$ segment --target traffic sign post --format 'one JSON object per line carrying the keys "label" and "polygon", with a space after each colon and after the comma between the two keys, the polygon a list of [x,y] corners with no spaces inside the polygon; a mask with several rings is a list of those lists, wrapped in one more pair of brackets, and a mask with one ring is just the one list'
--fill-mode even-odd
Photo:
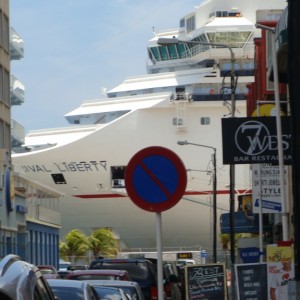
{"label": "traffic sign post", "polygon": [[163,285],[162,256],[162,229],[161,212],[169,209],[177,204],[184,194],[187,182],[186,169],[180,158],[172,151],[163,147],[153,146],[142,149],[133,156],[126,167],[125,178],[125,185],[129,198],[140,208],[147,211],[156,213],[156,231],[157,253],[158,288],[158,300],[164,300]]}

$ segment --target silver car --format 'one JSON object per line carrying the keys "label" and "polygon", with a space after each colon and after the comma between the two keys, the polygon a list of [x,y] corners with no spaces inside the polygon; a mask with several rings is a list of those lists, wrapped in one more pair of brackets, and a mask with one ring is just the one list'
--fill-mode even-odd
{"label": "silver car", "polygon": [[60,300],[100,300],[100,299],[97,293],[94,288],[88,283],[84,281],[73,280],[61,279],[49,279],[47,280],[55,296]]}
{"label": "silver car", "polygon": [[30,299],[39,300],[52,300],[56,299],[49,286],[46,280],[41,273],[37,267],[27,262],[23,261],[16,255],[11,254],[4,257],[0,262],[0,300],[21,300],[25,299],[32,300]]}
{"label": "silver car", "polygon": [[120,280],[86,280],[90,285],[94,286],[97,291],[97,287],[111,287],[118,288],[122,289],[125,293],[127,295],[133,300],[144,300],[144,296],[140,286],[137,282]]}

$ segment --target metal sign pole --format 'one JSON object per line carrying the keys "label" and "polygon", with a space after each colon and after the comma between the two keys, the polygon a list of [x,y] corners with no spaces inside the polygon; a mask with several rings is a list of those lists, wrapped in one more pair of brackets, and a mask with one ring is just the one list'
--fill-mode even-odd
{"label": "metal sign pole", "polygon": [[156,228],[157,248],[157,276],[158,284],[157,282],[158,288],[158,300],[163,300],[164,298],[163,285],[163,277],[162,258],[162,226],[161,213],[159,212],[157,213],[156,214]]}

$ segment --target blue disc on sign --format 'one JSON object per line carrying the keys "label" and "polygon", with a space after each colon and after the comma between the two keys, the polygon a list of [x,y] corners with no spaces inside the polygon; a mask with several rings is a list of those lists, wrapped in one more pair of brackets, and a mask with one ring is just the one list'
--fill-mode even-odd
{"label": "blue disc on sign", "polygon": [[180,158],[175,153],[168,149],[162,147],[154,146],[143,149],[134,155],[126,167],[125,180],[125,184],[128,195],[136,205],[145,210],[153,212],[160,212],[168,209],[174,206],[182,197],[185,191],[187,182],[186,170],[184,165]]}

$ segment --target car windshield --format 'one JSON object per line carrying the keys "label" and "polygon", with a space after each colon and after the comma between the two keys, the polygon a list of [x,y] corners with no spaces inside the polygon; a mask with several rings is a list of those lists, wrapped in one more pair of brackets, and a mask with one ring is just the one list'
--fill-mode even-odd
{"label": "car windshield", "polygon": [[76,300],[81,300],[85,299],[84,296],[83,290],[79,288],[71,287],[57,287],[51,286],[51,288],[55,296],[56,296],[61,300],[71,300],[69,299]]}
{"label": "car windshield", "polygon": [[148,280],[149,278],[149,271],[147,266],[146,263],[141,262],[135,263],[137,262],[102,262],[104,263],[100,262],[94,265],[93,264],[93,269],[110,269],[125,270],[130,274],[132,281]]}
{"label": "car windshield", "polygon": [[122,299],[122,295],[119,290],[115,288],[111,288],[105,287],[94,286],[95,290],[102,300],[118,300]]}
{"label": "car windshield", "polygon": [[119,286],[125,293],[129,295],[132,300],[138,300],[139,298],[137,294],[137,292],[135,288],[136,287],[130,286]]}
{"label": "car windshield", "polygon": [[67,269],[68,266],[70,266],[70,263],[59,263],[59,269]]}

